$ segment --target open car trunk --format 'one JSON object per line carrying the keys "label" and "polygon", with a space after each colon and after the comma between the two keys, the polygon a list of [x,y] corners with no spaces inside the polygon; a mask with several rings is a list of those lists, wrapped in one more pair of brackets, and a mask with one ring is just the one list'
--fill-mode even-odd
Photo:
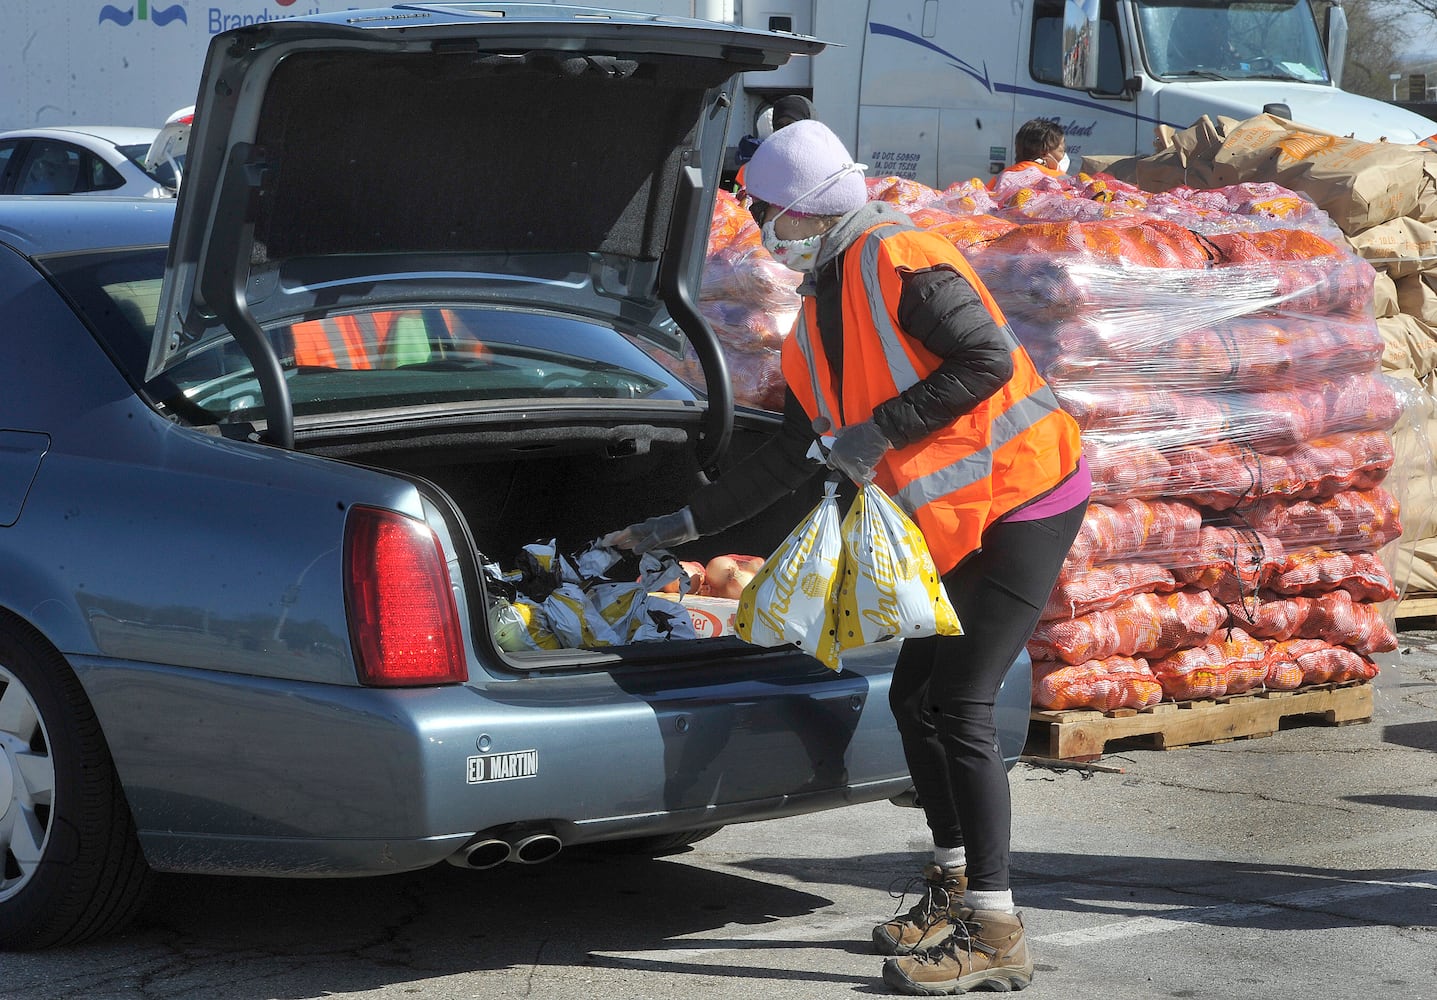
{"label": "open car trunk", "polygon": [[[394,440],[371,439],[362,443],[307,440],[300,450],[346,460],[416,481],[441,513],[449,510],[451,544],[459,553],[476,647],[489,645],[483,612],[496,595],[492,580],[484,581],[485,564],[512,571],[524,545],[553,542],[558,554],[576,555],[608,532],[651,516],[679,509],[705,480],[695,456],[700,416],[692,413],[687,423],[616,424],[612,414],[581,424],[570,410],[550,426],[417,434],[412,429]],[[680,559],[705,563],[719,554],[740,554],[766,558],[821,497],[825,470],[816,465],[813,480],[757,517],[673,550]],[[710,638],[601,647],[599,658],[580,649],[507,653],[526,669],[569,667],[582,662],[641,661],[660,656],[671,662],[688,654],[710,657],[721,647],[740,652],[760,652],[729,634]],[[776,415],[741,414],[724,467],[730,467],[764,441],[776,429]],[[614,579],[636,579],[637,558],[627,558],[609,572]]]}

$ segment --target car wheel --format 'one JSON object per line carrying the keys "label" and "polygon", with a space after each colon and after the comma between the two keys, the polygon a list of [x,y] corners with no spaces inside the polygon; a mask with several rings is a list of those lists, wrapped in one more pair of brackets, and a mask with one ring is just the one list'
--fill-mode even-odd
{"label": "car wheel", "polygon": [[141,905],[151,877],[138,843],[135,827],[96,716],[76,676],[61,655],[28,630],[0,628],[0,949],[31,949],[79,942],[117,929],[133,917]]}
{"label": "car wheel", "polygon": [[679,852],[718,833],[724,826],[720,825],[682,832],[601,842],[593,846],[606,853],[643,857],[661,857]]}

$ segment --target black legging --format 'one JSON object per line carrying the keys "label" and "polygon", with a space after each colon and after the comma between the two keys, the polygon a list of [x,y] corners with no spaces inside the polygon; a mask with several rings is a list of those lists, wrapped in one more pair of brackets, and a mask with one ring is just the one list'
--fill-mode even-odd
{"label": "black legging", "polygon": [[968,887],[982,891],[1009,890],[1011,805],[1007,771],[997,743],[994,709],[997,692],[1006,673],[1032,635],[1068,551],[1082,523],[1085,504],[1045,519],[994,523],[985,533],[981,549],[942,579],[965,634],[904,640],[893,676],[890,699],[916,791],[937,848],[966,846]]}

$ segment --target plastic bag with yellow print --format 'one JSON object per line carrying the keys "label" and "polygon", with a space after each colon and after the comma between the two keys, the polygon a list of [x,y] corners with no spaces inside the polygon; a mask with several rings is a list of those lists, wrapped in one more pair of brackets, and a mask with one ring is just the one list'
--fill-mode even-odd
{"label": "plastic bag with yellow print", "polygon": [[836,598],[836,615],[832,635],[816,655],[835,668],[841,652],[896,638],[913,638],[935,634],[962,635],[962,629],[956,613],[944,589],[923,535],[906,513],[880,488],[869,482],[862,487],[841,527],[843,547],[843,571]]}
{"label": "plastic bag with yellow print", "polygon": [[[768,558],[740,594],[734,622],[735,631],[743,640],[761,646],[777,646],[791,643],[817,657],[821,646],[832,647],[832,633],[842,550],[839,509],[836,498],[836,482],[827,482],[824,497]],[[826,665],[838,669],[837,655]]]}

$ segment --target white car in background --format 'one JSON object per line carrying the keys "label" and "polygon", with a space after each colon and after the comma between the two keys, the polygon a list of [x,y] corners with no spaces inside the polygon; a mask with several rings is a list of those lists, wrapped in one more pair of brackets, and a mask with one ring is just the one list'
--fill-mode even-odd
{"label": "white car in background", "polygon": [[41,127],[0,132],[0,195],[95,195],[156,198],[173,197],[178,191],[193,113],[192,107],[175,112],[161,128],[114,126]]}

